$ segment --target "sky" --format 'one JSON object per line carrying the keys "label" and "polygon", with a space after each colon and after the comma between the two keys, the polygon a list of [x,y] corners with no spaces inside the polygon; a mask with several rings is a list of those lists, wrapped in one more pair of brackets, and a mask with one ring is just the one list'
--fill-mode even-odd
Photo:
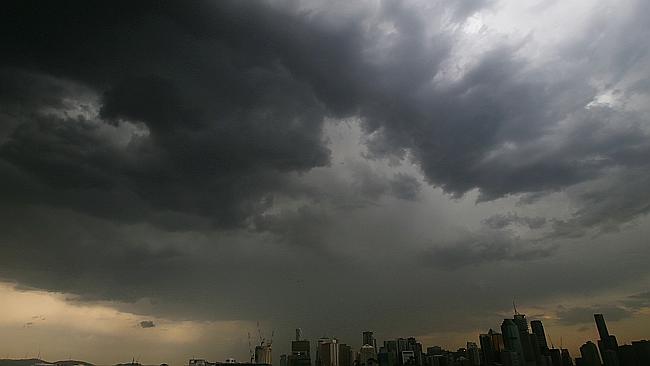
{"label": "sky", "polygon": [[457,349],[512,315],[512,300],[529,319],[541,319],[552,342],[575,351],[584,341],[597,339],[592,313],[602,312],[620,343],[647,338],[650,327],[650,158],[650,2],[642,0],[564,1],[467,0],[455,1],[183,1],[39,2],[27,0],[4,3],[0,21],[0,231],[0,357],[77,358],[103,365],[132,360],[181,365],[191,357],[246,360],[249,331],[256,341],[258,321],[265,337],[274,332],[274,360],[287,350],[296,327],[310,340],[329,335],[359,348],[362,330],[373,330],[379,340],[414,335],[425,344]]}

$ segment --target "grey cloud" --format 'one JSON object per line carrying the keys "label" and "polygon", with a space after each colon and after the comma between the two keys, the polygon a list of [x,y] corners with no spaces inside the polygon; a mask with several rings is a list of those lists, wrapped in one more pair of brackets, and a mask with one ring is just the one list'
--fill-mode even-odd
{"label": "grey cloud", "polygon": [[448,270],[453,270],[468,266],[478,266],[489,263],[505,261],[531,261],[551,256],[557,248],[553,245],[543,244],[533,244],[520,240],[505,232],[493,231],[495,232],[472,233],[457,241],[434,246],[423,253],[423,261],[428,265]]}
{"label": "grey cloud", "polygon": [[489,217],[482,222],[488,227],[492,229],[502,229],[512,224],[521,225],[525,226],[531,229],[537,229],[541,228],[545,226],[547,221],[545,217],[534,217],[520,216],[512,212],[505,214],[497,214]]}
{"label": "grey cloud", "polygon": [[155,321],[149,320],[143,320],[145,321],[140,321],[139,324],[141,328],[153,328],[156,326],[154,322]]}
{"label": "grey cloud", "polygon": [[622,300],[622,302],[627,307],[635,309],[650,308],[650,291],[646,291],[648,292],[644,292],[628,296],[628,297]]}
{"label": "grey cloud", "polygon": [[557,320],[560,323],[564,325],[570,325],[593,324],[594,322],[593,314],[598,313],[606,314],[607,320],[616,321],[631,317],[634,313],[629,310],[618,306],[603,306],[581,307],[566,307],[560,306],[556,312]]}
{"label": "grey cloud", "polygon": [[401,173],[397,173],[393,178],[390,183],[392,193],[395,197],[406,200],[416,200],[421,188],[421,184],[415,177]]}

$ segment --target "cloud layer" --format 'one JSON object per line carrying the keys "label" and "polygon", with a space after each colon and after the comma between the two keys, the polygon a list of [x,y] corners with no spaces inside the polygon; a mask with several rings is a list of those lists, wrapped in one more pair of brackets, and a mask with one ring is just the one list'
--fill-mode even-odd
{"label": "cloud layer", "polygon": [[[378,334],[390,335],[464,331],[491,324],[485,319],[502,315],[514,294],[557,314],[557,325],[574,325],[594,304],[575,304],[558,310],[555,302],[569,297],[641,292],[649,274],[643,261],[650,206],[649,54],[648,2],[640,1],[591,3],[582,1],[527,7],[515,1],[341,2],[326,5],[312,1],[221,2],[11,2],[1,17],[0,37],[5,51],[0,71],[0,279],[35,288],[72,294],[80,302],[103,302],[138,315],[180,320],[266,320],[282,331],[298,326],[351,336],[370,324],[382,324]],[[633,313],[612,299],[604,302],[613,320]],[[599,270],[605,266],[618,275],[615,280]],[[463,313],[463,322],[450,324],[448,319]],[[430,289],[415,302],[407,301],[423,289]],[[631,296],[626,301],[640,303],[644,299]],[[398,315],[404,306],[411,316]],[[579,20],[565,14],[584,14]],[[156,325],[142,320],[142,328]]]}

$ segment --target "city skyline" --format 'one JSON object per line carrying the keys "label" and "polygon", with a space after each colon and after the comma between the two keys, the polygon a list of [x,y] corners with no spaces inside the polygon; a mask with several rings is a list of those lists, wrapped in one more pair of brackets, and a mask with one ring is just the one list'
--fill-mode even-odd
{"label": "city skyline", "polygon": [[[264,339],[275,339],[272,350],[288,354],[298,326],[313,343],[322,336],[339,336],[344,346],[323,345],[323,352],[361,352],[359,332],[370,328],[376,340],[413,337],[423,344],[458,349],[492,328],[518,347],[503,357],[530,359],[543,338],[576,354],[588,338],[609,357],[629,357],[631,340],[645,339],[650,325],[650,26],[650,0],[249,0],[97,0],[6,0],[0,18],[0,356],[44,355],[48,359],[80,358],[106,365],[136,359],[179,365],[194,356],[210,359],[255,357],[258,321]],[[524,319],[512,311],[543,322],[534,324],[535,336],[522,331]],[[595,328],[593,314],[605,314],[608,330]],[[268,359],[267,349],[260,345],[258,359]],[[366,346],[363,359],[371,359],[373,350]]]}

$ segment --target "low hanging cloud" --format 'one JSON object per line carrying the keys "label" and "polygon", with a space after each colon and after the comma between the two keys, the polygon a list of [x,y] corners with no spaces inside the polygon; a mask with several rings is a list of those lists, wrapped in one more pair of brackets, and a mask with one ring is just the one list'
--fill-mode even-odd
{"label": "low hanging cloud", "polygon": [[610,321],[616,321],[628,318],[633,316],[633,312],[625,308],[618,306],[603,306],[581,307],[566,307],[560,306],[556,312],[557,320],[560,324],[572,326],[575,325],[590,324],[595,322],[593,314],[599,313],[606,314],[607,320]]}
{"label": "low hanging cloud", "polygon": [[139,324],[141,328],[152,328],[156,327],[156,324],[151,320],[142,320],[144,321],[140,321]]}

